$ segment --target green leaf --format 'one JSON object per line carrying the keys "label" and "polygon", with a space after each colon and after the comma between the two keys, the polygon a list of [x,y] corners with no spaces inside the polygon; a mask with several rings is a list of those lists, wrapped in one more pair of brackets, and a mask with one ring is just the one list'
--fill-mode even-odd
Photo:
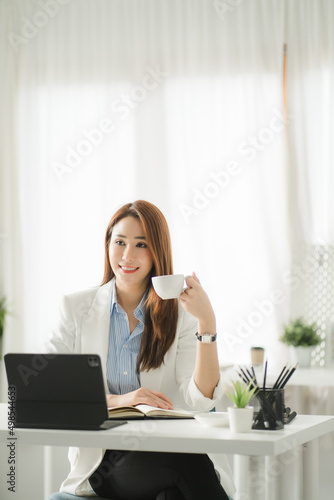
{"label": "green leaf", "polygon": [[3,297],[0,301],[0,339],[1,337],[4,329],[5,321],[6,316],[10,314],[6,306],[6,297]]}
{"label": "green leaf", "polygon": [[232,385],[234,390],[227,392],[226,394],[236,407],[243,408],[248,405],[250,401],[255,394],[256,388],[252,386],[252,381],[248,384],[243,384],[238,380],[232,381]]}
{"label": "green leaf", "polygon": [[296,320],[292,321],[287,325],[283,325],[284,329],[283,333],[280,338],[282,342],[295,347],[300,346],[306,347],[318,345],[321,341],[321,338],[318,334],[318,329],[315,322],[309,324],[305,322],[302,318],[297,318]]}

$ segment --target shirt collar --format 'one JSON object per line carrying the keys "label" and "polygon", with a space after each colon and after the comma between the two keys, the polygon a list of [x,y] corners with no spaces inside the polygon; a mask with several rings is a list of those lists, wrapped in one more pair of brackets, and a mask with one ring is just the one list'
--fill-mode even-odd
{"label": "shirt collar", "polygon": [[[139,321],[143,323],[145,318],[145,303],[148,293],[148,291],[146,290],[138,305],[134,311],[134,315]],[[121,306],[117,301],[116,282],[115,278],[113,280],[111,298],[111,303],[110,307],[111,315],[115,309],[118,313],[119,313],[124,311]]]}

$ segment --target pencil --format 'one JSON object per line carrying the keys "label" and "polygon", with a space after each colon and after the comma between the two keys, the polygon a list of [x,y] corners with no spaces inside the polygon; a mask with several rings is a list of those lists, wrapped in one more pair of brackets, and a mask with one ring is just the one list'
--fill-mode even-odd
{"label": "pencil", "polygon": [[274,389],[277,388],[282,376],[283,376],[284,373],[287,368],[287,364],[286,364],[281,371],[278,377],[273,386]]}
{"label": "pencil", "polygon": [[245,368],[247,372],[249,377],[250,377],[250,381],[254,379],[253,373],[252,375],[251,373],[246,366]]}
{"label": "pencil", "polygon": [[251,380],[247,378],[249,377],[248,376],[245,372],[242,367],[239,367],[241,371],[241,372],[247,381],[248,383],[252,381]]}
{"label": "pencil", "polygon": [[253,375],[255,384],[256,384],[257,387],[258,385],[258,383],[256,377],[255,371],[253,365],[251,368]]}
{"label": "pencil", "polygon": [[288,381],[289,380],[296,369],[298,365],[297,365],[290,370],[290,371],[282,381],[279,388],[282,389],[284,388]]}
{"label": "pencil", "polygon": [[239,372],[236,373],[240,376],[239,377],[243,380],[243,382],[247,384],[248,382],[248,380]]}
{"label": "pencil", "polygon": [[266,384],[267,368],[268,361],[266,360],[265,364],[264,375],[263,386],[263,390],[265,390]]}

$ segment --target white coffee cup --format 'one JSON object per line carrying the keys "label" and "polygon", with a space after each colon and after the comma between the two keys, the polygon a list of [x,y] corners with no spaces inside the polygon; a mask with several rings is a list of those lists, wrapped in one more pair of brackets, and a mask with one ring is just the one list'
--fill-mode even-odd
{"label": "white coffee cup", "polygon": [[187,287],[184,287],[184,282],[185,278],[183,274],[178,274],[174,275],[168,275],[156,276],[152,278],[152,283],[155,290],[159,297],[163,299],[169,299],[178,298],[183,291]]}

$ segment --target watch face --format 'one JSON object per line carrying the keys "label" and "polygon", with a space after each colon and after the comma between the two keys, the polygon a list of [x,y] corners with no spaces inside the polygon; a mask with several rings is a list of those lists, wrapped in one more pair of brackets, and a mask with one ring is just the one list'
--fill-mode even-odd
{"label": "watch face", "polygon": [[205,333],[201,335],[197,333],[196,332],[196,336],[198,340],[202,343],[211,343],[215,342],[217,335],[217,334],[212,335],[214,334]]}

